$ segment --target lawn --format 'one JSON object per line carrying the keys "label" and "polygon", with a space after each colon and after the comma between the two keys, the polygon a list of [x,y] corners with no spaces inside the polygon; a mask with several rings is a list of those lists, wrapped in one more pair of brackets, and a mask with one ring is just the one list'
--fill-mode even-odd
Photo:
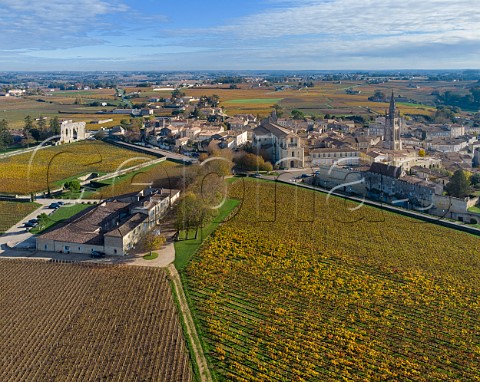
{"label": "lawn", "polygon": [[[225,203],[219,208],[217,216],[212,223],[209,224],[200,231],[197,239],[182,240],[185,236],[185,231],[180,232],[179,238],[180,240],[175,242],[175,267],[179,270],[183,269],[189,262],[194,254],[200,247],[202,243],[225,219],[240,203],[240,201],[236,199],[227,199]],[[190,232],[189,237],[194,237],[195,232]]]}
{"label": "lawn", "polygon": [[14,202],[4,201],[0,201],[0,233],[3,233],[15,224],[22,221],[22,219],[41,206],[37,203]]}
{"label": "lawn", "polygon": [[158,252],[152,252],[151,254],[145,255],[144,254],[143,259],[148,260],[153,260],[157,258],[158,258],[159,255]]}
{"label": "lawn", "polygon": [[30,233],[37,234],[42,233],[48,229],[66,220],[88,208],[93,206],[88,204],[72,204],[70,205],[65,205],[59,208],[54,212],[48,216],[48,221],[45,226],[40,230],[38,226],[31,229]]}
{"label": "lawn", "polygon": [[476,206],[475,206],[468,208],[468,211],[474,213],[476,213],[480,214],[480,207]]}

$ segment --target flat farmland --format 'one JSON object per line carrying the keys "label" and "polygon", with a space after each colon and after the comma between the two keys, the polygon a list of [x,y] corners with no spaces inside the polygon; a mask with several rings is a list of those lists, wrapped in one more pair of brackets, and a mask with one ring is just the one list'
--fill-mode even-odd
{"label": "flat farmland", "polygon": [[162,269],[143,267],[126,267],[52,263],[40,261],[0,260],[0,306],[2,321],[0,328],[0,380],[7,382],[34,381],[179,381],[192,381],[193,373],[177,310],[173,300],[166,272]]}
{"label": "flat farmland", "polygon": [[[105,108],[109,110],[114,108],[112,106],[106,107],[89,107],[89,103],[96,101],[100,102],[103,101],[113,104],[118,104],[119,102],[115,96],[115,90],[111,89],[99,89],[101,90],[83,91],[72,91],[50,92],[45,95],[22,97],[0,97],[0,119],[6,119],[9,123],[9,128],[23,128],[24,124],[24,118],[28,115],[33,118],[37,118],[41,116],[51,118],[56,116],[62,119],[71,119],[75,121],[83,121],[87,122],[90,120],[107,118],[96,113]],[[80,104],[75,104],[76,100],[80,100]],[[114,117],[119,120],[119,115]]]}
{"label": "flat farmland", "polygon": [[233,182],[229,195],[242,201],[237,212],[228,222],[220,226],[195,255],[184,271],[194,313],[205,342],[205,350],[218,381],[406,381],[480,381],[480,300],[480,258],[478,237],[369,207],[356,208],[357,204],[316,192],[271,182],[246,180]]}
{"label": "flat farmland", "polygon": [[[443,92],[449,90],[462,93],[467,92],[464,88],[470,86],[470,82],[455,83],[449,82],[419,80],[419,81],[398,80],[377,84],[368,84],[363,81],[316,82],[314,88],[303,88],[298,90],[289,88],[277,92],[271,87],[267,88],[251,87],[243,85],[238,89],[229,89],[225,87],[209,87],[184,90],[187,95],[197,97],[216,94],[220,97],[220,105],[225,107],[227,114],[247,113],[258,114],[265,116],[271,112],[273,104],[277,103],[283,107],[288,114],[294,109],[299,109],[307,115],[323,115],[328,114],[338,116],[354,115],[373,116],[384,113],[389,103],[378,103],[369,101],[368,97],[372,96],[376,90],[381,90],[389,97],[392,91],[396,95],[411,99],[418,103],[398,103],[401,114],[412,114],[431,115],[436,110],[433,106],[435,98],[431,93],[435,91]],[[346,94],[347,89],[358,90],[361,94]]]}
{"label": "flat farmland", "polygon": [[[113,172],[126,161],[136,157],[149,158],[149,156],[141,154],[98,141],[83,141],[42,149],[37,151],[17,155],[6,158],[0,160],[0,177],[2,181],[0,188],[0,193],[21,194],[27,194],[47,190],[48,186],[58,188],[65,179],[93,172],[104,173]],[[129,161],[127,167],[131,167],[137,164],[144,163],[145,159]]]}

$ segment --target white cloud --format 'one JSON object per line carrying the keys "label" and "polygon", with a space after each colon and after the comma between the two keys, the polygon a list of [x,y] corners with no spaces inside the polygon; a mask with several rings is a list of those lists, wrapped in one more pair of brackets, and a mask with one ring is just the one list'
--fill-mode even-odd
{"label": "white cloud", "polygon": [[[469,0],[262,0],[270,9],[246,17],[218,19],[216,27],[180,30],[177,23],[169,30],[162,27],[167,21],[166,17],[155,13],[146,14],[125,5],[126,0],[45,0],[34,2],[30,0],[0,0],[0,51],[8,52],[8,60],[13,59],[18,48],[17,58],[46,63],[48,59],[65,62],[79,52],[74,49],[82,46],[81,55],[86,60],[90,57],[93,65],[108,61],[109,54],[128,69],[136,69],[136,65],[146,66],[148,61],[154,69],[157,62],[169,68],[204,69],[280,69],[284,68],[305,69],[432,68],[454,68],[477,67],[480,60],[480,9]],[[157,56],[147,57],[142,55],[144,50],[158,52]],[[181,18],[181,7],[185,5],[179,5],[179,14],[171,17]],[[187,61],[180,52],[189,52]],[[145,42],[146,37],[152,40]]]}
{"label": "white cloud", "polygon": [[[233,44],[237,47],[255,52],[260,61],[276,64],[275,59],[286,64],[296,62],[298,68],[322,69],[326,65],[335,65],[339,68],[353,68],[352,64],[359,63],[375,68],[381,68],[385,65],[401,68],[415,66],[421,62],[425,67],[466,65],[478,67],[480,56],[480,8],[474,5],[471,0],[401,0],[332,0],[328,1],[310,0],[269,0],[272,6],[270,10],[235,20],[228,25],[212,28],[206,33],[220,38],[219,45],[226,47]],[[411,61],[418,54],[419,62]]]}
{"label": "white cloud", "polygon": [[[289,2],[290,6],[272,10],[240,19],[233,25],[221,27],[217,31],[228,31],[245,38],[276,38],[284,36],[321,34],[341,36],[354,36],[358,35],[367,36],[405,34],[435,33],[440,34],[454,34],[459,31],[467,31],[470,36],[480,37],[480,30],[476,27],[480,21],[480,8],[474,5],[471,0],[432,0],[428,1],[408,0],[397,1],[387,0],[383,1],[375,0],[336,0],[327,2],[321,1],[309,1],[304,6],[305,1]],[[293,3],[299,4],[293,7]]]}
{"label": "white cloud", "polygon": [[0,0],[0,49],[26,48],[35,49],[47,49],[96,44],[103,44],[103,39],[95,37],[94,32],[99,32],[113,26],[103,18],[110,14],[124,12],[128,10],[127,6],[117,2],[102,0],[57,0],[41,1],[19,0]]}

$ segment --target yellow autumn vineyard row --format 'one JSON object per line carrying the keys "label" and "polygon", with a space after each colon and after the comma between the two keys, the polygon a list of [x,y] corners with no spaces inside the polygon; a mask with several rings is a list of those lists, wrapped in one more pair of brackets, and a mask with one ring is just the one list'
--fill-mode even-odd
{"label": "yellow autumn vineyard row", "polygon": [[[123,163],[129,159],[140,156],[145,157],[144,155],[101,142],[95,141],[85,141],[48,148],[9,157],[0,160],[0,177],[2,181],[0,185],[0,193],[25,194],[47,190],[47,179],[51,186],[57,181],[77,175],[93,172],[113,172]],[[129,167],[145,162],[145,160],[127,162]]]}
{"label": "yellow autumn vineyard row", "polygon": [[355,204],[346,204],[340,199],[326,199],[325,195],[278,184],[276,204],[274,183],[239,181],[232,185],[231,196],[243,199],[242,207],[236,217],[222,226],[194,258],[186,270],[188,289],[218,379],[232,381],[259,381],[414,380],[421,381],[444,380],[480,380],[480,345],[478,339],[480,328],[480,265],[480,238],[364,206],[356,211],[349,210]]}

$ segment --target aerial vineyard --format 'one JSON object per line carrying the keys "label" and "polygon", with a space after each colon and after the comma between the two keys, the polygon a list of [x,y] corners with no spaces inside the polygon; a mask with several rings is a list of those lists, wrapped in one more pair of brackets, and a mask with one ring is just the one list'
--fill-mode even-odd
{"label": "aerial vineyard", "polygon": [[219,228],[192,260],[185,272],[189,294],[213,371],[218,381],[328,381],[347,380],[378,381],[392,380],[443,381],[447,380],[480,381],[480,253],[480,238],[368,207],[361,207],[323,194],[268,182],[238,181],[232,184],[231,195],[243,201],[236,216]]}
{"label": "aerial vineyard", "polygon": [[192,380],[192,370],[176,308],[172,298],[165,270],[152,268],[65,264],[36,261],[0,260],[0,311],[2,319],[0,327],[0,381],[176,381],[180,382]]}
{"label": "aerial vineyard", "polygon": [[155,165],[150,166],[135,172],[124,175],[103,183],[108,184],[100,188],[95,192],[91,193],[88,197],[102,199],[128,193],[139,191],[151,183],[156,187],[171,188],[179,188],[179,179],[183,177],[186,170],[185,166],[172,162],[167,160]]}
{"label": "aerial vineyard", "polygon": [[[102,173],[113,172],[126,161],[132,158],[139,157],[150,158],[148,156],[101,142],[95,141],[85,141],[76,143],[47,148],[36,151],[13,156],[0,160],[0,177],[2,181],[0,188],[0,193],[25,194],[47,190],[47,182],[52,187],[59,181],[73,176],[96,172]],[[144,160],[129,161],[126,167],[130,167],[145,162]]]}
{"label": "aerial vineyard", "polygon": [[18,222],[26,216],[41,206],[36,203],[10,202],[12,201],[0,201],[0,233],[4,232],[10,228],[10,227]]}

